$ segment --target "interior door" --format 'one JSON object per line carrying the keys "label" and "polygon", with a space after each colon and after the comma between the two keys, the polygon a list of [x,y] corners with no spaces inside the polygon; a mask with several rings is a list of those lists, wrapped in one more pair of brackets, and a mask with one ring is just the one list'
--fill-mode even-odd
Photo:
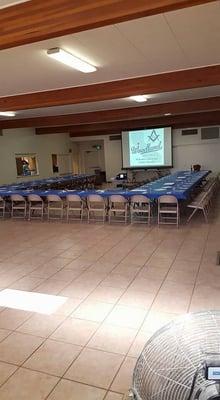
{"label": "interior door", "polygon": [[100,168],[99,153],[98,151],[85,151],[84,156],[85,173],[94,173],[95,171],[96,170]]}
{"label": "interior door", "polygon": [[59,170],[59,174],[62,175],[63,175],[67,174],[72,173],[72,169],[71,156],[70,154],[59,154],[57,157],[57,161]]}

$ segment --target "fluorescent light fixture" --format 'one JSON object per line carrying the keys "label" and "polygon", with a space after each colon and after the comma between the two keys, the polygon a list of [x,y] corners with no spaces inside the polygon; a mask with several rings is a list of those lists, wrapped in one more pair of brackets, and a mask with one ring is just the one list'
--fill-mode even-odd
{"label": "fluorescent light fixture", "polygon": [[147,96],[143,95],[134,95],[136,96],[131,96],[129,97],[130,99],[140,103],[142,102],[146,102],[148,100]]}
{"label": "fluorescent light fixture", "polygon": [[0,111],[0,116],[11,117],[13,117],[17,114],[15,112],[9,111],[4,111],[6,112]]}
{"label": "fluorescent light fixture", "polygon": [[47,50],[47,55],[52,58],[60,62],[84,73],[90,73],[96,71],[96,67],[76,57],[70,53],[64,50],[57,47],[58,48],[54,48]]}
{"label": "fluorescent light fixture", "polygon": [[170,113],[165,113],[164,116],[170,116],[172,114]]}
{"label": "fluorescent light fixture", "polygon": [[0,292],[0,306],[10,308],[22,310],[35,312],[49,315],[55,313],[58,309],[60,307],[67,301],[66,297],[51,295],[35,292],[30,292],[19,290],[9,289],[5,289]]}

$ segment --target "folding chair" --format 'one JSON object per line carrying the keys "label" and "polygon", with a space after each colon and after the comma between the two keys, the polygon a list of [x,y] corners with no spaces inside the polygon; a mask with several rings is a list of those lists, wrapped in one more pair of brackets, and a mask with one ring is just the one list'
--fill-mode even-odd
{"label": "folding chair", "polygon": [[178,226],[179,226],[179,208],[178,201],[176,197],[171,195],[163,195],[158,198],[158,225],[165,224],[174,224]]}

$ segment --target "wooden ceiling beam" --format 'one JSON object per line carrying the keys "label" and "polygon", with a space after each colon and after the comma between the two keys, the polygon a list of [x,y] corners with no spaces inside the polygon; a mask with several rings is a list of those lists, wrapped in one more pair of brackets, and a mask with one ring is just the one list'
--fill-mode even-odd
{"label": "wooden ceiling beam", "polygon": [[109,100],[128,97],[132,95],[144,94],[148,95],[158,93],[169,92],[188,89],[220,85],[220,64],[209,66],[163,73],[134,78],[130,78],[126,79],[75,87],[38,92],[4,97],[0,97],[0,111],[5,111],[9,110],[14,111],[65,105],[70,104],[76,104],[89,102]]}
{"label": "wooden ceiling beam", "polygon": [[0,120],[0,128],[3,129],[30,127],[63,126],[64,125],[74,125],[90,123],[105,122],[146,118],[146,117],[161,116],[167,113],[178,114],[183,114],[191,112],[207,111],[216,110],[220,110],[220,96],[198,99],[180,101],[157,104],[150,104],[143,106],[97,111],[74,114],[60,115],[41,117],[17,119]]}
{"label": "wooden ceiling beam", "polygon": [[0,25],[1,29],[0,44],[0,50],[31,43],[56,37],[62,36],[117,23],[138,18],[198,5],[200,4],[213,2],[214,0],[142,0],[135,1],[131,0],[52,0],[48,1],[44,0],[33,0],[0,10]]}
{"label": "wooden ceiling beam", "polygon": [[220,125],[220,115],[219,111],[209,111],[211,112],[195,113],[178,115],[164,116],[151,118],[147,118],[139,120],[132,120],[112,122],[97,124],[65,126],[61,127],[54,127],[36,128],[36,134],[40,135],[44,134],[65,133],[69,133],[73,137],[84,136],[88,136],[117,133],[123,130],[135,129],[147,127],[171,126],[174,128],[178,128],[198,126],[213,125]]}

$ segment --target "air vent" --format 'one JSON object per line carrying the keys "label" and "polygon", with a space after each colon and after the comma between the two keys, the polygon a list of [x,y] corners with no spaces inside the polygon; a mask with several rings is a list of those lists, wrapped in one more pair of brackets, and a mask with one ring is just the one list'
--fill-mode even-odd
{"label": "air vent", "polygon": [[219,127],[208,127],[206,128],[201,128],[201,139],[203,140],[218,139],[219,137]]}
{"label": "air vent", "polygon": [[182,136],[197,135],[198,133],[198,129],[184,129],[186,130],[182,130]]}
{"label": "air vent", "polygon": [[111,135],[110,137],[109,135],[109,140],[112,141],[117,140],[121,140],[121,135]]}

